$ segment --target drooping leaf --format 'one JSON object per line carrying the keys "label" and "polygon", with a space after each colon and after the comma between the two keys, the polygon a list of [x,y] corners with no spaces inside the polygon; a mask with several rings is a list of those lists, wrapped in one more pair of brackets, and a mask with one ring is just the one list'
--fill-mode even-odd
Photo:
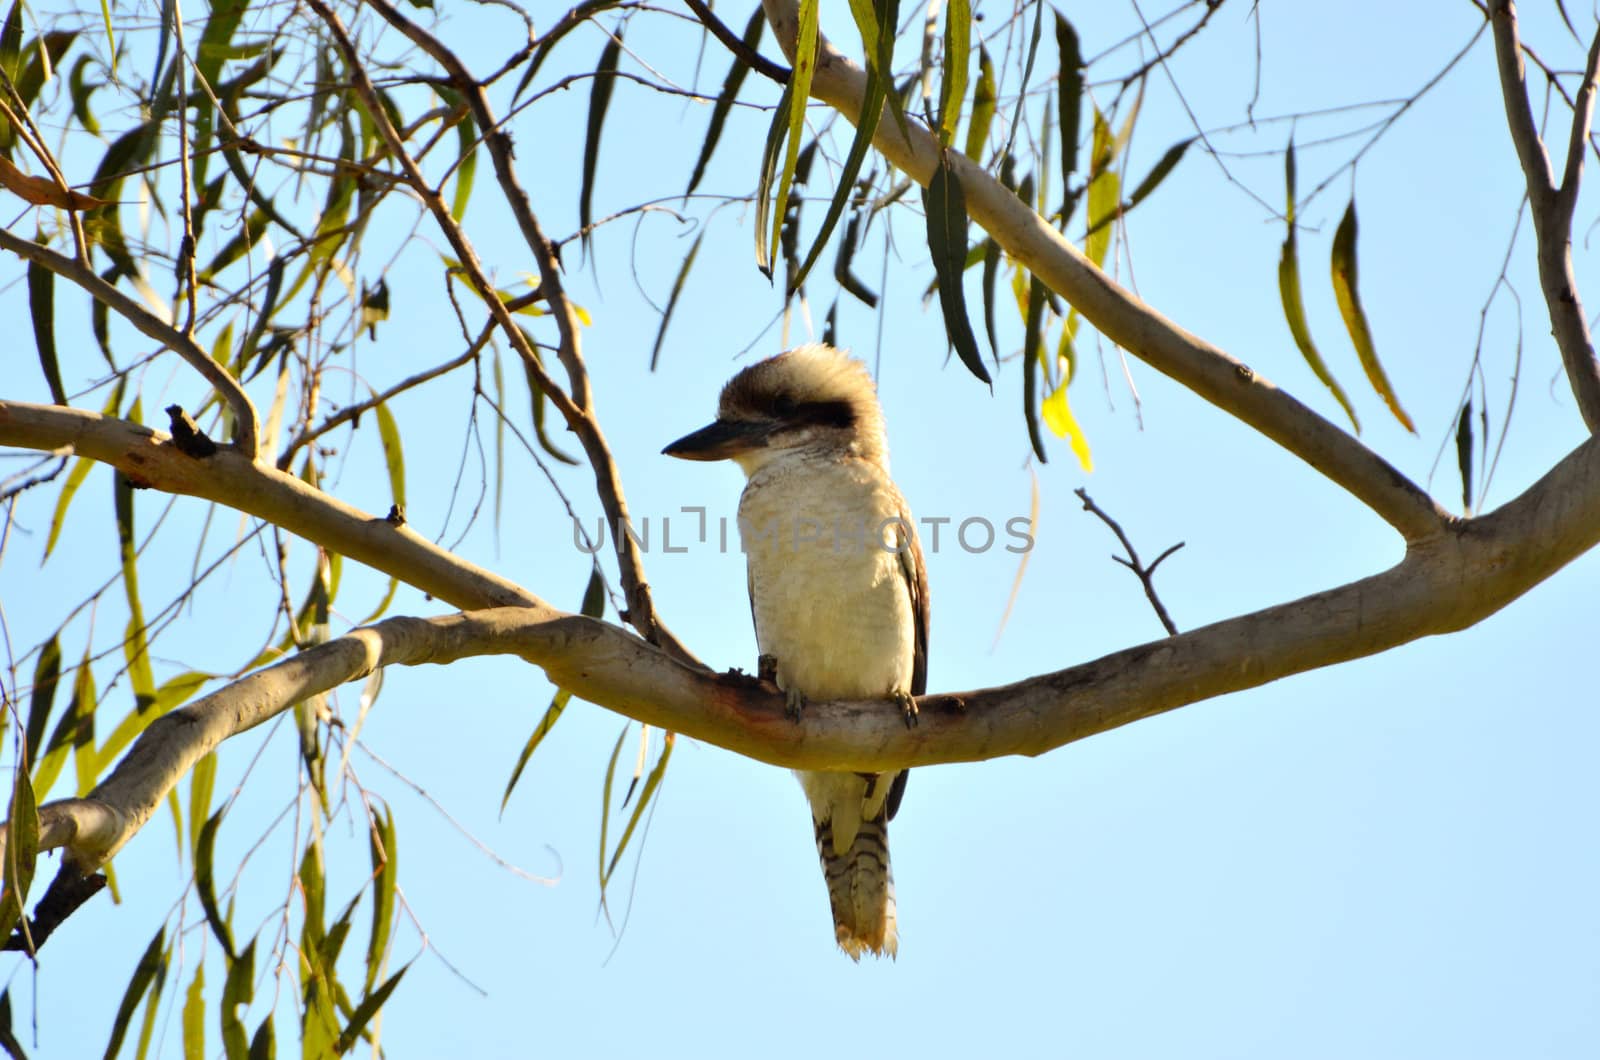
{"label": "drooping leaf", "polygon": [[[385,401],[374,407],[387,472],[394,504],[403,511],[406,504],[405,475],[405,464],[400,430],[392,411]],[[378,396],[375,390],[373,396]]]}
{"label": "drooping leaf", "polygon": [[606,859],[613,787],[617,763],[631,723],[625,723],[610,755],[604,777],[602,793],[602,815],[600,820],[597,877],[600,884],[602,903],[604,902],[607,863]]}
{"label": "drooping leaf", "polygon": [[1058,53],[1058,67],[1057,110],[1060,127],[1060,168],[1063,184],[1062,224],[1070,212],[1067,198],[1070,194],[1070,177],[1076,172],[1083,75],[1083,64],[1078,35],[1071,22],[1057,11],[1055,30]]}
{"label": "drooping leaf", "polygon": [[996,291],[1001,252],[998,242],[991,237],[984,244],[982,279],[983,308],[986,332],[996,364],[999,364],[1000,355],[997,338],[996,313]]}
{"label": "drooping leaf", "polygon": [[165,944],[165,925],[152,940],[137,965],[119,1006],[105,1054],[106,1060],[112,1060],[119,1052],[135,1011],[159,973],[164,976],[166,961],[164,952]]}
{"label": "drooping leaf", "polygon": [[[795,58],[788,85],[784,94],[787,110],[781,107],[775,115],[775,122],[781,118],[786,124],[784,131],[786,146],[784,162],[778,177],[772,217],[772,239],[767,259],[769,263],[777,258],[777,236],[788,210],[788,203],[798,161],[811,83],[816,63],[818,40],[819,0],[801,0]],[[790,284],[791,290],[798,285]]]}
{"label": "drooping leaf", "polygon": [[247,254],[266,233],[269,218],[265,212],[258,209],[246,218],[240,231],[227,242],[198,274],[199,282],[206,283],[212,281],[218,274]]}
{"label": "drooping leaf", "polygon": [[858,246],[863,210],[858,208],[852,215],[844,236],[840,241],[834,269],[834,276],[841,288],[871,308],[876,308],[878,304],[878,295],[853,273],[852,262]]}
{"label": "drooping leaf", "polygon": [[[1036,457],[1043,463],[1048,462],[1039,428],[1039,401],[1037,395],[1037,379],[1042,370],[1041,355],[1043,344],[1043,313],[1045,302],[1045,287],[1037,277],[1031,277],[1028,282],[1025,317],[1025,340],[1023,360],[1023,400],[1025,420],[1030,444]],[[1023,275],[1019,267],[1018,278]]]}
{"label": "drooping leaf", "polygon": [[383,966],[394,919],[398,867],[397,860],[397,835],[392,812],[380,807],[375,811],[369,833],[369,846],[373,875],[373,902],[366,962],[366,977],[365,990],[370,993]]}
{"label": "drooping leaf", "polygon": [[979,61],[980,75],[974,89],[972,111],[969,121],[965,150],[967,157],[982,165],[984,149],[996,109],[997,99],[996,77],[993,62],[986,48],[980,42]]}
{"label": "drooping leaf", "polygon": [[27,898],[35,872],[38,850],[38,808],[28,770],[19,766],[13,770],[13,788],[8,808],[2,879],[4,888],[0,893],[0,940],[8,938],[25,915]]}
{"label": "drooping leaf", "polygon": [[25,732],[25,752],[27,765],[36,768],[42,756],[45,733],[53,706],[60,675],[62,657],[58,630],[43,646],[34,669],[29,711]]}
{"label": "drooping leaf", "polygon": [[[1057,386],[1041,403],[1040,414],[1046,426],[1058,437],[1067,439],[1074,454],[1086,473],[1093,471],[1093,462],[1088,442],[1069,405],[1067,391],[1072,375],[1070,370],[1062,373]],[[1070,336],[1063,334],[1064,342],[1070,344]]]}
{"label": "drooping leaf", "polygon": [[[851,145],[837,179],[837,185],[822,224],[803,262],[788,283],[789,294],[799,289],[833,232],[846,206],[877,129],[892,80],[892,71],[881,70],[874,51],[869,50],[868,77],[863,104]],[[881,36],[876,14],[866,3],[853,3],[851,6],[864,40],[876,41]]]}
{"label": "drooping leaf", "polygon": [[1336,231],[1332,247],[1331,270],[1333,287],[1340,311],[1367,378],[1398,421],[1411,433],[1417,433],[1414,424],[1403,408],[1377,356],[1369,324],[1361,302],[1358,289],[1356,243],[1358,225],[1353,197]]}
{"label": "drooping leaf", "polygon": [[230,928],[217,903],[214,878],[213,855],[216,835],[223,816],[223,810],[219,810],[206,819],[200,830],[195,849],[195,881],[196,891],[207,923],[230,961],[237,956]]}
{"label": "drooping leaf", "polygon": [[968,220],[961,183],[943,156],[923,196],[927,225],[927,240],[935,268],[940,304],[948,336],[963,364],[981,381],[993,385],[980,354],[967,314],[963,282],[967,248],[966,237]]}
{"label": "drooping leaf", "polygon": [[1462,408],[1458,422],[1455,441],[1458,464],[1462,486],[1463,514],[1470,517],[1474,507],[1474,444],[1472,420],[1472,403],[1470,397]]}
{"label": "drooping leaf", "polygon": [[[685,198],[694,192],[700,181],[720,139],[727,118],[731,112],[749,69],[745,61],[736,54],[713,107],[705,138],[685,192]],[[757,48],[766,22],[762,8],[756,6],[742,34],[743,43],[752,51]]]}
{"label": "drooping leaf", "polygon": [[[147,643],[146,626],[139,595],[134,521],[133,486],[122,473],[114,475],[114,505],[123,583],[129,612],[129,618],[124,645],[124,653],[128,663],[128,673],[135,695],[135,713],[142,715],[155,704],[156,692]],[[136,413],[129,418],[137,419]]]}
{"label": "drooping leaf", "polygon": [[[558,688],[550,705],[530,736],[516,763],[503,795],[500,809],[503,813],[511,795],[528,761],[559,719],[571,697],[571,692]],[[590,618],[599,618],[603,616],[605,604],[604,582],[599,567],[594,567],[584,593],[580,613]]]}
{"label": "drooping leaf", "polygon": [[183,1038],[182,1042],[184,1060],[206,1060],[205,1039],[206,1011],[204,993],[204,962],[196,962],[195,973],[187,990],[181,1016]]}
{"label": "drooping leaf", "polygon": [[1296,344],[1315,375],[1331,392],[1350,419],[1354,429],[1359,435],[1359,421],[1347,396],[1329,371],[1310,334],[1304,311],[1298,261],[1295,210],[1296,205],[1294,148],[1291,140],[1286,156],[1287,211],[1287,234],[1281,250],[1278,272],[1280,295],[1286,321]]}
{"label": "drooping leaf", "polygon": [[946,7],[941,89],[937,131],[942,146],[948,147],[952,143],[965,96],[970,60],[972,14],[969,0],[948,0]]}
{"label": "drooping leaf", "polygon": [[666,304],[651,353],[650,370],[655,371],[666,332],[704,237],[705,231],[703,227],[694,240],[676,276]]}
{"label": "drooping leaf", "polygon": [[354,1048],[367,1024],[389,998],[410,966],[409,962],[387,980],[376,990],[368,994],[355,1009],[334,1046],[335,1053],[342,1054]]}
{"label": "drooping leaf", "polygon": [[236,959],[229,960],[221,1001],[221,1034],[227,1060],[246,1060],[250,1052],[250,1046],[241,1017],[241,1010],[249,1005],[253,999],[254,965],[256,940],[252,940]]}
{"label": "drooping leaf", "polygon": [[1092,222],[1088,230],[1091,235],[1100,228],[1123,217],[1150,195],[1173,170],[1195,138],[1190,137],[1169,147],[1151,170],[1138,184],[1129,198],[1110,214],[1096,217],[1091,208]]}
{"label": "drooping leaf", "polygon": [[668,733],[665,737],[662,750],[655,765],[646,779],[637,802],[613,853],[602,879],[602,889],[606,886],[620,861],[638,825],[658,788],[665,773],[675,742],[674,734]]}
{"label": "drooping leaf", "polygon": [[587,253],[591,243],[592,199],[602,130],[613,89],[620,58],[622,30],[619,26],[609,37],[603,49],[592,80],[582,167],[582,178],[580,194],[580,223],[582,244]]}
{"label": "drooping leaf", "polygon": [[54,402],[61,405],[68,403],[60,371],[55,342],[54,311],[54,273],[35,262],[29,262],[27,270],[27,284],[34,336],[41,367]]}
{"label": "drooping leaf", "polygon": [[755,237],[756,249],[756,263],[759,270],[770,279],[773,272],[774,254],[769,252],[769,232],[778,227],[772,223],[773,211],[769,210],[772,194],[772,186],[777,174],[777,163],[788,129],[787,114],[794,91],[794,82],[792,78],[784,88],[770,125],[763,150],[757,188]]}
{"label": "drooping leaf", "polygon": [[[1089,217],[1093,219],[1112,216],[1116,211],[1120,196],[1120,180],[1113,166],[1115,155],[1109,125],[1099,109],[1095,107],[1093,117],[1093,146],[1087,192]],[[1103,268],[1109,248],[1111,232],[1106,226],[1092,226],[1085,239],[1085,255],[1099,267]]]}

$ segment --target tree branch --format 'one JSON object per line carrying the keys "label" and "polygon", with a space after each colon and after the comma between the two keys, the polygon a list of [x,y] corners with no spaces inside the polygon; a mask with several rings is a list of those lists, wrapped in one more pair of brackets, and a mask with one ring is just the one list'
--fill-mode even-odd
{"label": "tree branch", "polygon": [[1600,367],[1578,291],[1571,254],[1571,222],[1576,202],[1593,109],[1597,67],[1600,63],[1600,33],[1591,44],[1582,84],[1574,101],[1574,114],[1563,181],[1557,188],[1547,149],[1535,123],[1527,91],[1515,7],[1511,0],[1494,0],[1491,12],[1498,71],[1509,131],[1523,169],[1536,236],[1539,277],[1552,328],[1581,416],[1591,432],[1600,431]]}
{"label": "tree branch", "polygon": [[[1421,489],[1370,449],[1220,349],[1184,331],[1112,280],[1017,196],[956,150],[943,155],[962,185],[969,214],[1013,257],[1069,302],[1107,338],[1273,440],[1360,500],[1413,543],[1439,535],[1450,516]],[[821,37],[810,93],[854,122],[858,119],[866,86],[866,72]],[[918,121],[910,120],[911,143],[903,139],[896,121],[882,120],[874,142],[888,160],[919,183],[927,185],[940,159],[939,141]],[[797,0],[762,0],[765,11],[786,54],[793,58],[798,23]]]}
{"label": "tree branch", "polygon": [[[1591,436],[1520,497],[1485,517],[1450,522],[1441,534],[1411,547],[1402,562],[1380,575],[1003,687],[921,697],[919,726],[907,730],[900,711],[881,702],[810,703],[802,724],[789,719],[777,688],[740,674],[716,675],[686,664],[615,625],[558,611],[523,593],[535,606],[483,610],[431,619],[393,618],[296,655],[158,719],[89,798],[50,803],[40,809],[40,849],[67,847],[80,871],[97,866],[139,829],[194,762],[227,739],[300,700],[391,664],[447,663],[477,655],[513,653],[541,667],[556,686],[626,716],[783,767],[873,772],[1014,754],[1037,755],[1076,740],[1208,698],[1471,626],[1498,610],[1600,541],[1600,436]],[[276,520],[295,532],[418,584],[417,570],[370,556],[374,542],[408,557],[428,556],[448,570],[427,582],[457,598],[522,593],[483,584],[491,578],[400,529],[354,512],[292,478],[225,452],[204,463],[205,475],[154,432],[90,413],[0,402],[0,444],[55,448],[70,442],[80,455],[110,462],[163,488],[202,495]]]}
{"label": "tree branch", "polygon": [[94,298],[115,311],[141,332],[175,352],[206,379],[234,414],[234,442],[240,452],[253,461],[257,455],[259,422],[253,403],[233,376],[190,338],[104,280],[86,265],[0,227],[0,247],[44,268],[84,289]]}
{"label": "tree branch", "polygon": [[225,449],[201,461],[182,452],[169,436],[137,424],[83,410],[0,400],[0,445],[49,451],[65,450],[116,467],[136,485],[212,501],[271,522],[296,535],[391,575],[458,608],[521,606],[559,613],[526,589],[443,550],[408,528],[353,508],[289,475]]}
{"label": "tree branch", "polygon": [[[480,128],[504,196],[540,269],[540,289],[559,330],[558,355],[568,376],[570,397],[551,382],[536,354],[483,275],[479,263],[441,196],[427,185],[386,118],[345,29],[323,0],[306,0],[329,27],[346,58],[356,90],[366,99],[392,152],[402,164],[411,183],[459,254],[466,270],[507,337],[531,367],[554,404],[581,442],[595,474],[597,492],[611,527],[632,525],[618,469],[595,414],[576,311],[565,293],[557,252],[546,238],[512,164],[512,142],[493,115],[484,88],[455,53],[384,0],[365,0],[366,4],[438,63],[464,98]],[[645,638],[688,661],[696,661],[686,647],[657,619],[637,540],[627,533],[612,535],[628,610],[627,619]]]}

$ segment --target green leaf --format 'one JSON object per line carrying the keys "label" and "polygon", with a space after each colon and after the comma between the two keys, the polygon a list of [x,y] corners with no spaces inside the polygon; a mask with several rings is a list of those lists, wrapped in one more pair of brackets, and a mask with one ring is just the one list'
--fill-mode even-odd
{"label": "green leaf", "polygon": [[[401,434],[393,414],[386,402],[376,405],[374,409],[394,503],[403,510],[406,503],[405,478],[405,468]],[[374,389],[373,396],[378,396]]]}
{"label": "green leaf", "polygon": [[1360,432],[1359,420],[1342,388],[1332,376],[1310,335],[1303,304],[1299,271],[1295,214],[1295,157],[1292,139],[1286,155],[1287,212],[1287,234],[1282,248],[1278,270],[1279,291],[1285,318],[1295,342],[1314,374],[1330,391],[1349,417],[1356,432]]}
{"label": "green leaf", "polygon": [[388,999],[410,966],[408,963],[387,980],[375,991],[367,995],[357,1007],[335,1044],[335,1053],[345,1053],[354,1047],[366,1025],[379,1010]]}
{"label": "green leaf", "polygon": [[1048,462],[1039,428],[1039,402],[1037,396],[1037,378],[1042,369],[1043,312],[1045,303],[1045,287],[1037,277],[1029,277],[1025,322],[1025,342],[1023,360],[1023,398],[1025,421],[1031,447],[1042,464]]}
{"label": "green leaf", "polygon": [[477,144],[476,127],[471,121],[464,118],[457,122],[458,160],[455,176],[455,184],[452,197],[451,214],[453,219],[459,223],[464,217],[474,185],[477,159]]}
{"label": "green leaf", "polygon": [[1057,91],[1061,162],[1060,167],[1063,183],[1063,195],[1062,224],[1071,210],[1067,204],[1070,198],[1070,177],[1076,171],[1083,76],[1083,64],[1078,35],[1071,22],[1055,11],[1059,77]]}
{"label": "green leaf", "polygon": [[[122,577],[130,615],[123,647],[128,664],[128,673],[135,695],[135,714],[143,715],[155,704],[156,692],[146,638],[146,625],[140,600],[136,562],[137,557],[134,524],[133,488],[129,480],[120,472],[114,476],[114,504]],[[136,411],[130,418],[138,419]]]}
{"label": "green leaf", "polygon": [[[788,283],[789,294],[798,291],[834,230],[843,213],[873,140],[892,81],[892,71],[882,71],[876,61],[869,61],[864,101],[850,148],[838,176],[836,189],[822,224],[803,262]],[[879,29],[874,11],[864,3],[851,3],[864,41],[876,42],[879,38]],[[868,56],[874,58],[874,52],[869,47]]]}
{"label": "green leaf", "polygon": [[1471,516],[1474,506],[1474,442],[1471,418],[1472,405],[1470,397],[1462,408],[1458,422],[1455,441],[1462,487],[1463,515]]}
{"label": "green leaf", "polygon": [[222,1038],[227,1060],[246,1060],[250,1050],[241,1016],[241,1008],[249,1006],[253,997],[254,963],[256,942],[254,938],[236,959],[230,959],[222,995],[220,1013]]}
{"label": "green leaf", "polygon": [[702,227],[692,244],[676,276],[665,307],[652,350],[649,368],[652,372],[656,370],[659,356],[666,332],[703,239],[706,230]]}
{"label": "green leaf", "polygon": [[949,339],[963,364],[981,381],[993,385],[979,352],[967,315],[963,282],[967,249],[966,236],[968,220],[962,188],[946,157],[942,157],[923,196],[927,225],[927,240],[935,268],[940,303]]}
{"label": "green leaf", "polygon": [[10,81],[15,82],[21,75],[22,25],[23,6],[21,0],[14,0],[6,19],[0,27],[0,69]]}
{"label": "green leaf", "polygon": [[[68,403],[57,357],[54,322],[54,273],[35,262],[29,262],[27,269],[27,287],[36,348],[44,375],[54,402],[61,405]],[[42,236],[38,241],[44,243]]]}
{"label": "green leaf", "polygon": [[258,209],[247,217],[240,232],[230,239],[198,274],[199,283],[208,283],[230,265],[242,258],[266,233],[269,219],[266,212]]}
{"label": "green leaf", "polygon": [[772,234],[766,262],[775,261],[777,254],[777,237],[787,213],[789,197],[798,160],[811,83],[817,57],[819,0],[800,0],[799,23],[794,65],[779,111],[775,113],[774,122],[782,120],[786,123],[784,131],[787,144],[784,163],[779,175],[772,216]]}
{"label": "green leaf", "polygon": [[974,90],[972,112],[970,117],[964,154],[976,163],[982,164],[984,149],[996,109],[997,95],[995,72],[992,60],[986,48],[980,42],[979,63],[980,75]]}
{"label": "green leaf", "polygon": [[159,972],[164,979],[166,963],[164,952],[165,942],[165,927],[163,926],[152,940],[137,965],[121,1002],[114,1021],[110,1039],[105,1054],[106,1060],[110,1060],[119,1052],[133,1015],[144,996]]}
{"label": "green leaf", "polygon": [[602,129],[615,82],[620,56],[622,31],[620,27],[609,38],[603,50],[592,81],[582,166],[582,180],[580,194],[580,224],[582,244],[587,251],[591,241],[592,197]]}
{"label": "green leaf", "polygon": [[197,962],[194,976],[186,993],[181,1016],[183,1036],[183,1050],[184,1060],[206,1060],[205,1039],[206,1012],[204,994],[204,962]]}
{"label": "green leaf", "polygon": [[189,807],[190,829],[189,843],[192,850],[198,849],[204,824],[209,818],[217,768],[217,755],[213,752],[203,756],[195,763],[190,775],[190,794]]}
{"label": "green leaf", "polygon": [[62,530],[67,509],[74,495],[88,476],[89,472],[94,465],[88,458],[79,458],[69,473],[56,502],[42,558],[47,559],[54,548]]}
{"label": "green leaf", "polygon": [[772,257],[768,251],[771,212],[768,205],[771,200],[773,182],[777,174],[777,161],[788,129],[787,116],[790,101],[794,93],[794,83],[792,78],[785,86],[773,116],[763,150],[757,188],[755,239],[757,268],[770,279],[772,275]]}
{"label": "green leaf", "polygon": [[[558,688],[550,705],[526,743],[515,765],[502,798],[501,809],[502,814],[526,764],[559,719],[571,697],[571,692]],[[597,565],[592,571],[583,598],[579,614],[596,619],[603,617],[605,605],[604,581]]]}
{"label": "green leaf", "polygon": [[1336,231],[1332,247],[1331,268],[1333,288],[1340,311],[1367,378],[1401,425],[1415,435],[1416,430],[1412,420],[1404,410],[1377,356],[1369,324],[1360,300],[1358,288],[1356,247],[1357,227],[1356,210],[1353,197]]}
{"label": "green leaf", "polygon": [[369,833],[369,845],[374,885],[371,927],[367,949],[365,990],[370,993],[382,967],[393,925],[397,887],[397,836],[392,812],[379,806],[374,812]]}
{"label": "green leaf", "polygon": [[948,0],[946,7],[941,89],[937,131],[941,145],[947,147],[952,143],[959,120],[962,103],[965,99],[970,57],[972,14],[969,0]]}
{"label": "green leaf", "polygon": [[643,789],[602,878],[602,890],[607,885],[630,841],[635,830],[658,788],[666,770],[675,741],[670,732],[665,739],[663,749],[655,765],[646,779]]}
{"label": "green leaf", "polygon": [[602,814],[599,833],[598,868],[598,878],[601,886],[602,904],[604,903],[605,883],[607,878],[606,857],[613,786],[616,768],[621,748],[626,737],[631,723],[625,723],[610,755],[604,778],[602,796]]}
{"label": "green leaf", "polygon": [[[1104,218],[1116,214],[1120,197],[1120,180],[1112,165],[1115,155],[1110,127],[1099,110],[1095,108],[1093,118],[1093,141],[1088,188],[1088,210],[1090,218]],[[1105,226],[1092,226],[1085,237],[1085,255],[1099,267],[1103,267],[1109,249],[1111,232]]]}
{"label": "green leaf", "polygon": [[[714,104],[706,135],[684,194],[686,199],[698,185],[721,137],[726,120],[731,111],[749,68],[741,56],[735,55],[718,97]],[[753,51],[757,48],[766,22],[763,11],[758,5],[753,11],[742,35],[743,43]]]}
{"label": "green leaf", "polygon": [[998,273],[1001,256],[1001,250],[997,241],[990,237],[984,244],[982,279],[983,304],[986,333],[997,365],[1000,357],[997,339],[996,310],[996,296]]}
{"label": "green leaf", "polygon": [[90,108],[89,101],[93,92],[104,84],[98,78],[91,82],[86,78],[86,68],[94,61],[91,55],[79,55],[68,78],[68,89],[74,116],[83,128],[92,135],[98,135],[100,131],[99,125]]}
{"label": "green leaf", "polygon": [[38,850],[38,810],[33,787],[27,770],[20,767],[14,770],[13,788],[6,825],[3,874],[3,890],[0,894],[0,940],[8,939],[21,921],[27,938],[25,918],[27,898],[35,872]]}
{"label": "green leaf", "polygon": [[258,1028],[249,1045],[248,1060],[275,1060],[275,1042],[272,1016],[270,1012],[262,1021]]}
{"label": "green leaf", "polygon": [[215,890],[213,858],[215,840],[224,812],[220,810],[206,819],[200,830],[195,847],[195,884],[198,897],[206,920],[230,961],[236,959],[236,951],[230,929],[218,906]]}
{"label": "green leaf", "polygon": [[1128,200],[1108,214],[1096,217],[1091,208],[1092,221],[1087,233],[1092,234],[1102,227],[1123,217],[1153,192],[1175,167],[1195,138],[1190,138],[1172,145],[1163,155],[1152,169],[1139,183]]}
{"label": "green leaf", "polygon": [[34,669],[29,713],[25,730],[24,761],[31,767],[37,766],[41,759],[46,729],[53,705],[61,671],[61,650],[58,630],[43,646]]}

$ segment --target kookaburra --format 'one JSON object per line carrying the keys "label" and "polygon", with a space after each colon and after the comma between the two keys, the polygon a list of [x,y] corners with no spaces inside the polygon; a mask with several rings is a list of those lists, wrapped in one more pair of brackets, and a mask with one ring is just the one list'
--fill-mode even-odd
{"label": "kookaburra", "polygon": [[[871,377],[861,363],[826,345],[806,345],[749,366],[722,389],[716,422],[667,446],[665,454],[690,460],[734,460],[748,477],[737,514],[748,566],[748,585],[761,663],[786,693],[791,714],[798,716],[806,700],[889,699],[914,722],[914,697],[926,692],[928,607],[925,566],[909,509],[890,476],[883,416]],[[904,791],[907,774],[796,771],[811,811],[839,945],[855,960],[864,952],[894,955],[899,943],[886,830]]]}

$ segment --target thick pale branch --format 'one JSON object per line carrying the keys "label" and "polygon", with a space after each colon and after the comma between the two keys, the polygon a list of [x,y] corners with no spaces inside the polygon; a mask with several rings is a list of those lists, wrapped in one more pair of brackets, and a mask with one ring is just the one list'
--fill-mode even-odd
{"label": "thick pale branch", "polygon": [[[797,768],[872,771],[1019,754],[1036,755],[1079,739],[1211,697],[1474,625],[1600,542],[1600,442],[1592,436],[1522,496],[1482,519],[1451,522],[1448,531],[1410,549],[1402,563],[1374,577],[1008,686],[921,698],[919,726],[907,730],[897,707],[883,702],[812,702],[801,722],[792,721],[776,688],[740,674],[719,676],[687,665],[614,625],[545,608],[497,608],[431,619],[394,618],[298,654],[157,720],[90,797],[49,804],[41,809],[41,848],[67,847],[77,868],[91,870],[129,839],[201,756],[294,703],[390,664],[450,663],[472,656],[513,653],[544,669],[553,684],[619,713],[778,765]],[[0,405],[0,440],[6,439],[4,407]]]}
{"label": "thick pale branch", "polygon": [[164,321],[99,276],[85,264],[0,228],[0,247],[18,255],[77,285],[124,318],[141,332],[174,351],[209,382],[233,414],[235,425],[235,443],[239,451],[253,460],[257,456],[259,421],[253,403],[227,369],[198,346],[190,336]]}
{"label": "thick pale branch", "polygon": [[1594,102],[1596,70],[1600,62],[1600,34],[1591,45],[1583,82],[1574,101],[1574,112],[1563,183],[1557,187],[1546,147],[1535,123],[1527,91],[1515,7],[1511,0],[1494,0],[1491,13],[1499,77],[1510,134],[1523,169],[1536,236],[1539,275],[1551,325],[1580,413],[1591,432],[1600,431],[1600,367],[1578,291],[1571,253],[1571,226],[1583,165],[1583,145],[1588,137]]}
{"label": "thick pale branch", "polygon": [[558,614],[537,596],[507,580],[471,564],[429,542],[409,528],[355,509],[289,475],[224,448],[206,459],[186,455],[167,435],[136,424],[83,410],[0,400],[0,445],[54,451],[70,447],[74,453],[115,467],[136,485],[210,500],[271,522],[299,536],[393,576],[459,608],[522,606]]}
{"label": "thick pale branch", "polygon": [[[1425,492],[1371,450],[1228,354],[1178,327],[1111,279],[1024,202],[958,151],[944,153],[962,185],[969,214],[1012,256],[1063,297],[1110,340],[1267,436],[1355,496],[1412,542],[1438,534],[1446,515]],[[822,39],[810,92],[854,122],[858,118],[866,86],[865,71]],[[897,122],[885,119],[879,124],[874,143],[889,161],[921,184],[929,182],[940,157],[940,144],[919,122],[910,122],[911,142],[903,138]],[[796,0],[763,0],[764,9],[784,50],[793,59],[798,16]]]}

